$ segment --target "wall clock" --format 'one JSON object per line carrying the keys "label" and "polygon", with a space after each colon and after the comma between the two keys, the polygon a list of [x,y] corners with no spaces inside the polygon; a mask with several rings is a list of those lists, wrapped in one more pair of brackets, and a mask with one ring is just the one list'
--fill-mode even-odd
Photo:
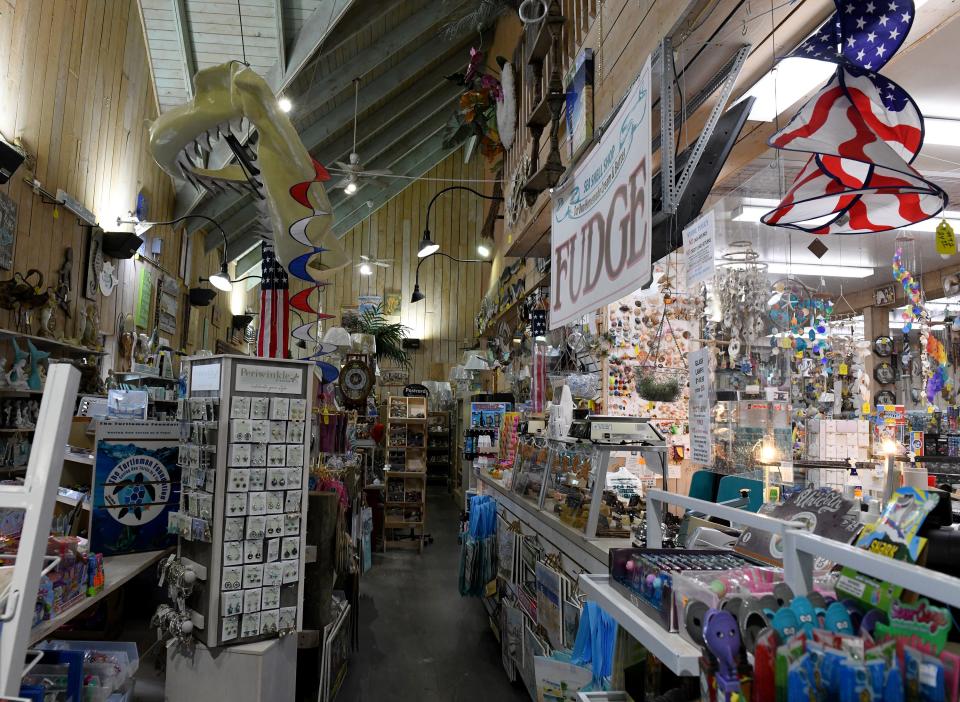
{"label": "wall clock", "polygon": [[348,356],[348,360],[341,369],[339,379],[339,386],[345,402],[348,406],[362,408],[366,406],[366,401],[374,382],[373,370],[365,361],[363,356]]}
{"label": "wall clock", "polygon": [[882,385],[887,385],[895,382],[895,372],[891,364],[884,362],[877,365],[874,369],[873,375],[875,380]]}

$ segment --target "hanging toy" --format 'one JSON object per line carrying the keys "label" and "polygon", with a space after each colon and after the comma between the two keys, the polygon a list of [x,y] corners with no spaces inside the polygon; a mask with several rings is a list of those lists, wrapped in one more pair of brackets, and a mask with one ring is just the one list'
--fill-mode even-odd
{"label": "hanging toy", "polygon": [[902,316],[904,323],[901,331],[907,335],[911,330],[915,322],[920,321],[924,314],[921,285],[920,281],[913,276],[906,268],[903,262],[903,248],[898,246],[893,257],[892,268],[894,279],[901,284],[908,300],[908,305]]}

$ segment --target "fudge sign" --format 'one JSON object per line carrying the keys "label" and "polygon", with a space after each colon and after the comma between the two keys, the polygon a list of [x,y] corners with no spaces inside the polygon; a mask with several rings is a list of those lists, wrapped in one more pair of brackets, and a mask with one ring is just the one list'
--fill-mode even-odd
{"label": "fudge sign", "polygon": [[651,211],[650,59],[598,144],[577,167],[571,177],[553,191],[551,242],[552,255],[550,328],[555,329],[640,288],[651,280]]}

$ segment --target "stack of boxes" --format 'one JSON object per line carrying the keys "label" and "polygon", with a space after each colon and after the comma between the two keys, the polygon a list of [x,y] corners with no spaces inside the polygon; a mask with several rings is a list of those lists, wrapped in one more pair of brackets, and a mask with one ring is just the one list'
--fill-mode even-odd
{"label": "stack of boxes", "polygon": [[871,431],[869,421],[859,419],[839,420],[833,419],[817,420],[809,420],[807,427],[807,457],[812,460],[831,460],[844,461],[851,459],[856,462],[865,462],[870,460]]}

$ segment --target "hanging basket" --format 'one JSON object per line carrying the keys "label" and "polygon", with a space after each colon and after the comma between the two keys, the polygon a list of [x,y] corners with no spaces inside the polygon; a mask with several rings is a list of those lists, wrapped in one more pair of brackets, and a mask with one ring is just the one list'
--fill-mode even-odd
{"label": "hanging basket", "polygon": [[639,370],[636,382],[637,392],[642,399],[653,402],[675,402],[681,394],[682,388],[681,383],[677,376],[667,374],[659,372],[655,373],[650,369]]}
{"label": "hanging basket", "polygon": [[664,325],[669,329],[682,360],[683,354],[672,328],[667,313],[665,306],[656,332],[655,345],[650,356],[655,361],[650,365],[643,365],[636,369],[636,388],[640,398],[653,402],[674,402],[679,398],[683,385],[681,373],[685,374],[688,369],[666,368],[656,368],[655,362],[659,355],[660,346],[664,333]]}

